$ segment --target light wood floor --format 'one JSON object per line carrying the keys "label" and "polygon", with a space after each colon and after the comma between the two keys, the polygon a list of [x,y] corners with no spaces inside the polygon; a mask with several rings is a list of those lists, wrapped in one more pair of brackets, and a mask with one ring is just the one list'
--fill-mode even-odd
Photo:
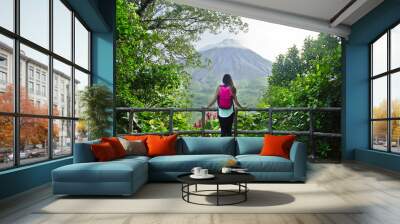
{"label": "light wood floor", "polygon": [[363,208],[361,213],[353,214],[150,214],[34,214],[35,209],[53,200],[49,186],[43,186],[31,191],[0,202],[0,223],[14,223],[43,224],[57,223],[112,224],[187,224],[218,224],[222,223],[237,224],[257,224],[266,223],[270,224],[281,223],[302,223],[306,224],[321,223],[359,223],[400,224],[400,175],[356,163],[348,163],[344,164],[310,164],[308,182],[316,183],[333,192],[350,203],[352,200],[368,205]]}

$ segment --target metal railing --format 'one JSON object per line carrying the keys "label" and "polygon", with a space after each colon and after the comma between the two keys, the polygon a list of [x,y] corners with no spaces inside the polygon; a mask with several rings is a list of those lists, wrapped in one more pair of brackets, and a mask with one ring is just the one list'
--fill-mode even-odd
{"label": "metal railing", "polygon": [[[337,113],[341,111],[340,107],[307,108],[305,107],[287,108],[272,107],[268,108],[249,108],[237,109],[236,116],[234,117],[233,130],[233,134],[235,137],[241,134],[293,134],[303,136],[308,136],[312,157],[316,156],[315,137],[341,138],[341,133],[337,133],[319,132],[315,130],[315,117],[317,113],[324,112],[333,112]],[[117,135],[123,135],[130,134],[134,135],[155,134],[159,134],[163,135],[170,134],[199,135],[219,134],[220,130],[209,130],[205,129],[206,123],[206,112],[217,111],[217,108],[141,108],[119,107],[115,109],[118,112],[123,112],[127,113],[128,121],[128,133],[117,133]],[[283,112],[303,112],[308,113],[309,119],[308,118],[309,126],[308,130],[303,131],[283,130],[273,130],[273,113],[281,113]],[[160,132],[136,132],[134,131],[140,128],[134,118],[135,113],[141,113],[143,112],[152,112],[156,113],[160,112],[164,113],[168,113],[168,131]],[[268,114],[267,118],[268,120],[266,129],[262,130],[238,130],[238,118],[237,113],[242,111],[247,112],[253,112],[266,113]],[[174,130],[174,114],[179,112],[201,112],[201,126],[199,130]]]}

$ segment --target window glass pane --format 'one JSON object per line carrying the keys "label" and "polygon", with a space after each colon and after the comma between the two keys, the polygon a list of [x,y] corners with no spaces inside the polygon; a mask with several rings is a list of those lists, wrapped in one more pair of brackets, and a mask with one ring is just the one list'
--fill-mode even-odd
{"label": "window glass pane", "polygon": [[373,97],[372,101],[373,109],[373,118],[386,118],[387,116],[387,77],[385,76],[373,80],[372,87],[372,93]]}
{"label": "window glass pane", "polygon": [[391,143],[392,141],[391,150],[393,152],[400,153],[400,120],[395,120],[391,121]]}
{"label": "window glass pane", "polygon": [[59,0],[53,0],[53,18],[54,16],[53,23],[53,51],[58,54],[70,60],[71,60],[71,50],[72,46],[71,42],[72,34],[72,23],[71,25],[72,12]]}
{"label": "window glass pane", "polygon": [[372,124],[372,133],[373,149],[385,151],[387,151],[387,121],[373,121]]}
{"label": "window glass pane", "polygon": [[80,22],[76,17],[75,19],[75,63],[86,69],[89,69],[89,33],[86,29]]}
{"label": "window glass pane", "polygon": [[20,0],[20,28],[21,36],[46,48],[48,48],[49,42],[49,0]]}
{"label": "window glass pane", "polygon": [[391,30],[391,69],[399,68],[400,66],[400,25],[397,25],[396,27]]}
{"label": "window glass pane", "polygon": [[7,168],[12,167],[14,162],[13,149],[13,118],[9,116],[0,116],[0,166],[0,170],[3,169]]}
{"label": "window glass pane", "polygon": [[43,160],[49,159],[48,148],[48,119],[23,117],[20,120],[20,163],[25,164],[37,162]]}
{"label": "window glass pane", "polygon": [[53,140],[53,156],[56,157],[64,156],[73,154],[72,153],[72,121],[70,120],[53,120],[53,132],[52,136]]}
{"label": "window glass pane", "polygon": [[53,93],[52,91],[53,97],[53,114],[57,116],[68,117],[72,117],[72,77],[71,73],[72,71],[71,66],[65,64],[59,61],[54,59],[53,62]]}
{"label": "window glass pane", "polygon": [[80,120],[75,122],[75,143],[87,141],[88,139],[88,130],[86,122],[84,120]]}
{"label": "window glass pane", "polygon": [[400,118],[400,76],[400,72],[396,73],[391,75],[391,116],[394,117]]}
{"label": "window glass pane", "polygon": [[39,114],[43,115],[48,114],[49,101],[48,86],[48,63],[49,59],[48,56],[21,44],[20,63],[20,80],[21,84],[20,95],[20,108],[22,113],[29,114]]}
{"label": "window glass pane", "polygon": [[0,111],[5,112],[13,112],[14,102],[14,84],[13,61],[13,40],[2,35],[0,35]]}
{"label": "window glass pane", "polygon": [[373,62],[372,65],[373,71],[373,75],[381,74],[382,73],[387,71],[387,34],[385,34],[374,43],[373,42],[372,49],[372,58]]}
{"label": "window glass pane", "polygon": [[81,113],[82,113],[80,104],[80,100],[82,92],[88,85],[89,87],[89,75],[80,71],[80,70],[75,69],[75,117],[80,117]]}
{"label": "window glass pane", "polygon": [[13,5],[14,0],[1,0],[0,3],[0,26],[9,30],[11,31],[15,30],[13,28],[14,7]]}

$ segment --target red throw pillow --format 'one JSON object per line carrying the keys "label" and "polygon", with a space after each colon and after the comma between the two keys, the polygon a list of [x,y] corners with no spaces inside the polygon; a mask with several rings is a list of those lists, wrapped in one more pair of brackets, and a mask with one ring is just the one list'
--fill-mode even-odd
{"label": "red throw pillow", "polygon": [[108,161],[116,159],[117,157],[114,150],[112,146],[109,142],[104,142],[97,144],[93,144],[91,145],[91,149],[97,161],[103,162],[104,161]]}
{"label": "red throw pillow", "polygon": [[290,155],[290,149],[292,145],[296,138],[296,136],[294,135],[288,135],[278,136],[270,135],[266,134],[265,136],[264,134],[264,142],[263,147],[260,153],[260,155],[265,156],[278,156],[283,157],[289,159]]}
{"label": "red throw pillow", "polygon": [[117,157],[118,158],[125,157],[126,155],[126,151],[123,146],[120,142],[118,138],[114,137],[103,137],[101,140],[101,142],[106,142],[110,143],[110,144],[114,150]]}
{"label": "red throw pillow", "polygon": [[147,138],[148,156],[155,157],[153,156],[170,155],[175,155],[176,153],[176,145],[177,135],[163,136],[153,135],[149,135]]}

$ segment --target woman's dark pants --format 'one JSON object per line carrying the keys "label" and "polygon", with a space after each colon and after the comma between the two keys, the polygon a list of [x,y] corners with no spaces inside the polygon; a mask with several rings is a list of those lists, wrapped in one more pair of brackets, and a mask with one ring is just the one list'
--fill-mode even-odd
{"label": "woman's dark pants", "polygon": [[218,116],[219,121],[221,130],[221,135],[222,137],[227,136],[232,136],[232,129],[234,118],[234,114],[236,113],[232,113],[229,117],[222,117]]}

